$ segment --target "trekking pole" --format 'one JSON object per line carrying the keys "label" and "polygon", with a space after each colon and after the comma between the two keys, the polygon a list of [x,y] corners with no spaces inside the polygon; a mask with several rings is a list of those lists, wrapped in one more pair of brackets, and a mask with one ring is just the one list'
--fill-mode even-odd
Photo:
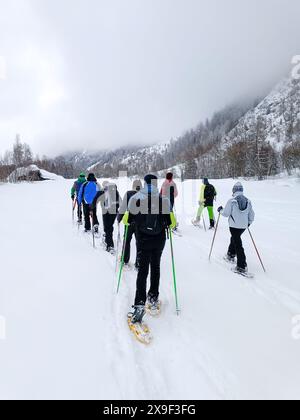
{"label": "trekking pole", "polygon": [[203,216],[203,223],[205,231],[206,233],[207,231],[205,219],[203,214],[202,218]]}
{"label": "trekking pole", "polygon": [[72,204],[72,220],[74,224],[75,217],[74,212],[75,214],[75,211],[77,200],[75,199]]}
{"label": "trekking pole", "polygon": [[120,228],[120,223],[118,223],[118,231],[117,244],[116,255],[115,272],[117,272],[118,266],[119,249],[120,241],[121,241]]}
{"label": "trekking pole", "polygon": [[213,250],[216,237],[218,229],[220,219],[221,215],[221,213],[219,213],[219,214],[216,227],[214,235],[212,244],[209,256],[209,261],[211,261],[211,258]]}
{"label": "trekking pole", "polygon": [[170,242],[171,248],[172,266],[173,275],[174,289],[175,294],[176,312],[179,317],[180,312],[178,298],[177,284],[176,275],[175,260],[174,256],[173,239],[172,232],[171,228],[169,228]]}
{"label": "trekking pole", "polygon": [[125,232],[123,246],[122,253],[121,262],[118,279],[117,294],[119,293],[121,281],[123,270],[125,263],[124,261],[125,257],[125,249],[127,241],[129,228],[129,225],[126,225],[125,228]]}
{"label": "trekking pole", "polygon": [[250,235],[252,241],[258,257],[262,266],[263,269],[266,274],[266,269],[264,265],[261,257],[255,242],[252,234],[250,230],[250,228],[248,228],[248,231]]}
{"label": "trekking pole", "polygon": [[92,232],[93,242],[93,246],[94,250],[96,248],[95,243],[95,236],[94,225],[94,221],[92,212],[90,213],[90,217],[92,221],[91,225],[92,223]]}

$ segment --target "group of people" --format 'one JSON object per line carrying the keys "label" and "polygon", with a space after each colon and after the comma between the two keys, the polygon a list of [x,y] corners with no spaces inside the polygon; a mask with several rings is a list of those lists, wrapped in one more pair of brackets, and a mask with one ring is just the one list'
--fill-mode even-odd
{"label": "group of people", "polygon": [[[82,225],[82,218],[84,214],[85,232],[99,232],[99,222],[97,216],[97,205],[99,201],[102,209],[105,243],[107,252],[115,254],[113,235],[115,222],[122,223],[126,226],[123,247],[123,255],[125,266],[130,263],[132,237],[136,237],[136,254],[135,267],[138,272],[136,294],[131,321],[133,324],[142,322],[147,305],[153,312],[160,306],[159,297],[161,259],[170,230],[175,232],[178,226],[175,214],[175,201],[178,196],[178,189],[172,173],[168,173],[161,189],[158,189],[158,178],[151,174],[145,176],[143,184],[139,179],[134,181],[131,190],[127,191],[122,200],[116,185],[107,181],[100,185],[94,174],[89,174],[87,178],[82,173],[72,187],[71,194],[73,202],[77,204],[78,218],[78,223]],[[241,236],[253,222],[255,217],[251,201],[245,197],[242,183],[236,183],[233,188],[233,196],[228,202],[225,208],[219,206],[218,213],[229,219],[231,239],[226,257],[229,262],[237,263],[236,271],[242,274],[247,272],[247,263]],[[214,203],[218,193],[205,177],[200,193],[199,206],[196,218],[193,222],[194,226],[200,224],[203,211],[207,207],[210,221],[210,229],[215,229]],[[151,269],[150,288],[147,292],[147,278]]]}

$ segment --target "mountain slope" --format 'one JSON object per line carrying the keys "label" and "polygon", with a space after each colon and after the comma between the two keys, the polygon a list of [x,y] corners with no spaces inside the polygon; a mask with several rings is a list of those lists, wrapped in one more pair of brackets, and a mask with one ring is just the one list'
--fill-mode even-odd
{"label": "mountain slope", "polygon": [[158,172],[175,167],[181,167],[179,174],[191,179],[201,176],[206,176],[219,178],[245,176],[262,178],[268,175],[278,174],[281,170],[300,166],[300,81],[292,78],[286,78],[280,83],[262,100],[248,101],[231,105],[218,112],[209,120],[188,131],[181,136],[166,143],[145,147],[126,147],[112,151],[102,151],[92,154],[86,152],[72,155],[70,159],[79,170],[84,168],[95,172],[98,177],[118,177],[120,171],[126,171],[130,176],[135,175],[141,176],[148,172]]}
{"label": "mountain slope", "polygon": [[287,78],[277,85],[267,97],[252,110],[249,111],[245,116],[241,118],[238,124],[223,140],[226,147],[234,142],[250,139],[257,134],[258,129],[259,134],[264,141],[269,143],[279,151],[289,142],[297,140],[300,134],[300,81],[293,78]]}

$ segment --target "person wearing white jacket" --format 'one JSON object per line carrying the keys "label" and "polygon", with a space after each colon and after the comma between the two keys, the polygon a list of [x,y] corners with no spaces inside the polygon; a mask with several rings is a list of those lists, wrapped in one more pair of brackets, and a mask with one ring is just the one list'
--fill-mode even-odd
{"label": "person wearing white jacket", "polygon": [[228,202],[225,208],[219,206],[218,212],[229,220],[229,224],[231,235],[231,240],[227,255],[227,260],[234,263],[237,256],[237,271],[241,273],[247,273],[248,270],[246,257],[241,238],[246,229],[248,229],[255,219],[255,215],[251,201],[244,196],[244,189],[242,184],[239,182],[233,186],[233,197]]}

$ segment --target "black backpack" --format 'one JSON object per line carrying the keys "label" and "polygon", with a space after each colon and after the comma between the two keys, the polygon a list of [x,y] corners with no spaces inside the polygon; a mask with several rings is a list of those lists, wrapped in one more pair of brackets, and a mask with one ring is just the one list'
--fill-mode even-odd
{"label": "black backpack", "polygon": [[148,214],[140,214],[138,218],[137,225],[139,232],[145,235],[150,236],[157,236],[161,234],[166,228],[164,217],[162,211],[162,199],[160,196],[158,200],[153,201],[153,200],[150,194],[148,197]]}
{"label": "black backpack", "polygon": [[213,185],[210,184],[206,186],[205,191],[205,198],[208,199],[214,199],[214,198],[216,194],[215,193],[215,189]]}

